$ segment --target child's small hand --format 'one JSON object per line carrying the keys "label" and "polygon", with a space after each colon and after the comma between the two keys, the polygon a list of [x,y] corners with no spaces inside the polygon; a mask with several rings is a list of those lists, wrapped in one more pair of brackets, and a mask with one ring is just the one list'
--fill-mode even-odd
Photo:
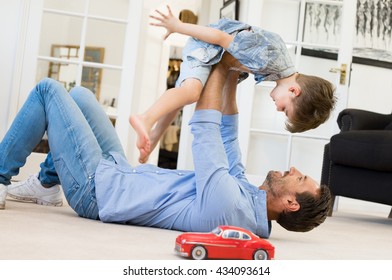
{"label": "child's small hand", "polygon": [[167,16],[158,10],[156,10],[156,13],[160,16],[150,15],[150,17],[158,21],[158,23],[149,23],[154,26],[159,26],[163,27],[167,29],[167,31],[163,39],[167,39],[169,35],[176,32],[178,25],[182,23],[178,18],[174,17],[171,10],[169,6],[167,6],[168,12]]}

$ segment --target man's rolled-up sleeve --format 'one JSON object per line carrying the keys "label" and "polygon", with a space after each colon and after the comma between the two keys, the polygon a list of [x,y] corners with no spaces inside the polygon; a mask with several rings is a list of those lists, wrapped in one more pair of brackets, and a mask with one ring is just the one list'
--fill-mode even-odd
{"label": "man's rolled-up sleeve", "polygon": [[226,155],[228,159],[229,167],[229,174],[238,178],[245,178],[245,168],[242,163],[242,156],[238,140],[238,120],[239,114],[234,114],[232,115],[225,115],[222,117],[221,130],[221,135]]}
{"label": "man's rolled-up sleeve", "polygon": [[221,137],[220,128],[222,115],[220,111],[207,109],[205,110],[199,110],[195,112],[189,123],[191,126],[191,131],[194,137],[192,145],[192,150],[197,183],[198,184],[205,184],[206,179],[218,170],[223,168],[228,169],[228,163]]}
{"label": "man's rolled-up sleeve", "polygon": [[229,173],[229,164],[228,160],[222,139],[221,133],[222,113],[216,110],[205,109],[196,111],[190,121],[191,131],[194,137],[192,145],[192,149],[195,173],[197,187],[197,191],[200,192],[210,183],[215,180],[220,180],[225,176],[224,180],[233,181],[233,185],[235,183],[232,177]]}

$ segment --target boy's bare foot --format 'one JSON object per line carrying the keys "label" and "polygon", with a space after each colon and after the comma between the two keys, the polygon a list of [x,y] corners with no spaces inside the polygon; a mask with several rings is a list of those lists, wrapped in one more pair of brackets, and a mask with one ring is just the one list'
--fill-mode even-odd
{"label": "boy's bare foot", "polygon": [[147,130],[143,122],[142,118],[138,115],[132,115],[129,117],[129,121],[132,127],[133,127],[137,134],[137,144],[136,142],[137,148],[138,148],[140,153],[139,157],[139,161],[140,163],[144,163],[147,161],[148,157],[151,152],[151,144],[148,131]]}
{"label": "boy's bare foot", "polygon": [[160,135],[156,135],[155,131],[153,128],[152,131],[151,130],[149,138],[150,140],[150,152],[142,154],[140,154],[139,161],[139,162],[143,163],[147,162],[152,151],[154,150],[160,139]]}

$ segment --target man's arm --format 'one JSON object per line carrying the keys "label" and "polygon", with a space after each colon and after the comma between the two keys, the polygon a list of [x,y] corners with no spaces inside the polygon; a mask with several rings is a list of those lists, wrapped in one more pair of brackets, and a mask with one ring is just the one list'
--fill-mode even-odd
{"label": "man's arm", "polygon": [[236,98],[237,83],[240,72],[236,71],[229,71],[225,84],[223,88],[222,101],[222,112],[223,114],[221,128],[221,133],[222,139],[229,164],[229,172],[232,176],[239,177],[244,177],[245,168],[242,163],[241,160],[242,157],[238,141],[238,110]]}
{"label": "man's arm", "polygon": [[238,114],[238,109],[236,99],[236,94],[238,78],[239,78],[240,72],[236,71],[229,71],[227,75],[223,89],[222,96],[222,111],[223,115],[231,115]]}
{"label": "man's arm", "polygon": [[213,67],[209,77],[198,101],[197,100],[196,109],[190,122],[191,127],[191,131],[193,135],[192,149],[197,188],[198,192],[202,192],[206,186],[216,179],[220,178],[219,173],[223,176],[228,175],[229,165],[222,140],[220,128],[222,117],[221,109],[222,105],[222,92],[225,82],[228,69],[223,63],[219,63]]}
{"label": "man's arm", "polygon": [[214,66],[201,95],[201,96],[196,105],[196,110],[201,109],[214,109],[220,111],[225,115],[230,115],[238,113],[236,98],[236,93],[238,78],[241,72],[229,70],[239,64],[238,61],[231,55],[225,52],[220,62]]}
{"label": "man's arm", "polygon": [[155,12],[160,15],[158,16],[151,15],[150,17],[158,21],[158,23],[151,23],[151,25],[164,27],[168,30],[164,38],[165,39],[172,33],[178,33],[190,36],[208,43],[211,44],[218,45],[226,49],[228,48],[234,37],[234,36],[217,29],[210,27],[187,23],[181,22],[178,18],[174,17],[169,6],[167,6],[168,12],[167,16],[158,10]]}
{"label": "man's arm", "polygon": [[193,137],[192,148],[195,173],[196,197],[194,202],[194,206],[196,210],[192,213],[205,223],[211,223],[210,225],[218,223],[222,224],[239,224],[243,223],[243,216],[239,213],[244,197],[244,195],[238,181],[234,176],[230,174],[230,167],[223,142],[221,132],[222,114],[221,110],[222,102],[222,92],[228,73],[228,68],[221,62],[211,68],[212,70],[196,106],[196,110],[190,122]]}
{"label": "man's arm", "polygon": [[212,70],[200,97],[196,105],[196,110],[213,109],[221,112],[222,108],[222,93],[224,86],[227,73],[230,72],[226,66],[222,63],[218,63],[218,64],[214,66]]}

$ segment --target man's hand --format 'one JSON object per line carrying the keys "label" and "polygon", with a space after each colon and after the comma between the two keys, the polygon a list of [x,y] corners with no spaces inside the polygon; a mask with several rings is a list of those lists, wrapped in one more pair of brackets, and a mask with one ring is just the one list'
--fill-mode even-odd
{"label": "man's hand", "polygon": [[167,6],[168,12],[167,16],[160,11],[155,9],[156,13],[160,16],[152,15],[150,15],[150,17],[158,21],[158,23],[150,23],[150,25],[164,27],[167,31],[163,39],[167,39],[170,34],[178,32],[179,28],[179,27],[182,23],[179,18],[174,17],[174,16],[169,6]]}

